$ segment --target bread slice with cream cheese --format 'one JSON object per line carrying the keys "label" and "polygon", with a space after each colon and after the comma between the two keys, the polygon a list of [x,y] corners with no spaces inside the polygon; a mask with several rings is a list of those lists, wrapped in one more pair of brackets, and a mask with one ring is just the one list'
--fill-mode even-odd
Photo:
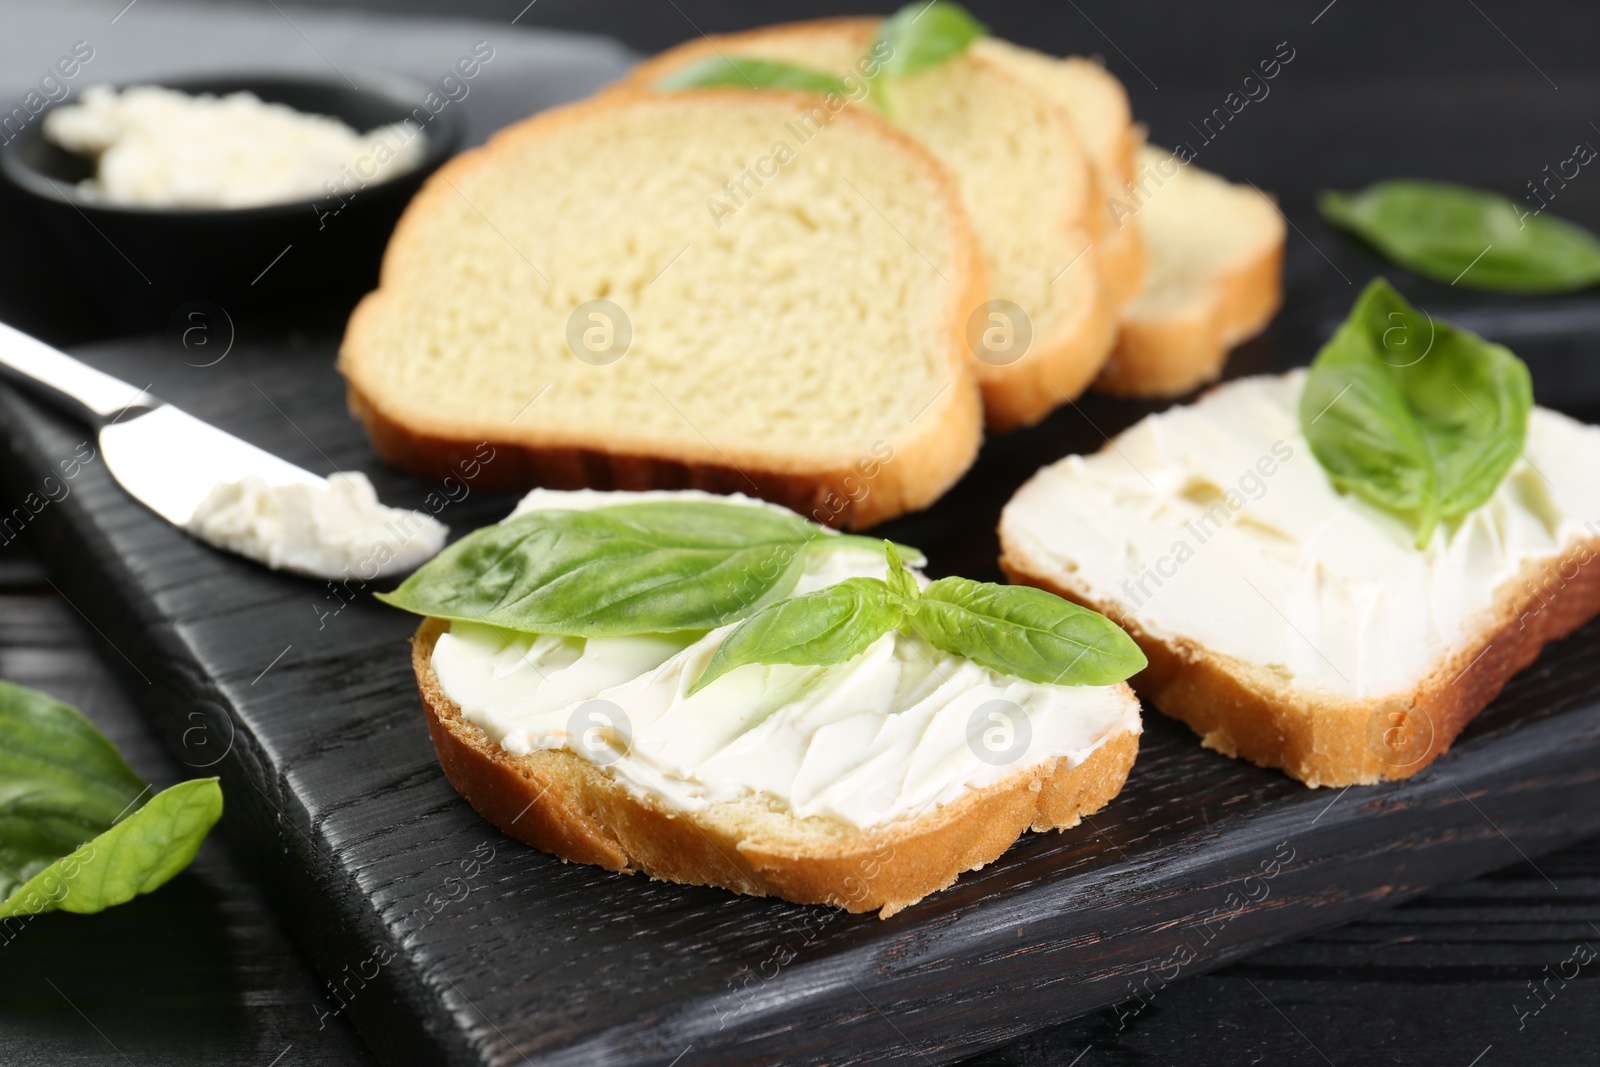
{"label": "bread slice with cream cheese", "polygon": [[[947,170],[961,193],[982,251],[991,288],[967,306],[968,345],[984,397],[987,424],[998,431],[1031,424],[1078,395],[1094,380],[1111,348],[1117,303],[1102,278],[1093,242],[1099,228],[1092,172],[1070,115],[1052,99],[976,48],[924,72],[877,82],[894,124],[926,147]],[[880,20],[841,17],[692,40],[639,65],[623,83],[628,90],[659,89],[662,78],[692,63],[719,56],[783,61],[840,77],[859,76],[858,64],[871,48]],[[814,111],[827,113],[819,95]],[[851,109],[873,110],[863,101]]]}
{"label": "bread slice with cream cheese", "polygon": [[[692,97],[616,96],[548,111],[503,130],[484,147],[461,154],[432,176],[404,213],[385,254],[380,284],[353,312],[338,358],[352,408],[383,458],[424,477],[445,477],[489,443],[497,452],[477,481],[489,488],[697,488],[755,493],[832,525],[862,527],[932,503],[971,465],[981,438],[981,403],[964,340],[970,310],[987,292],[982,263],[957,189],[924,148],[868,111],[848,110],[811,129],[798,121],[816,106],[810,96],[711,90]],[[725,188],[737,183],[746,194],[730,201]]]}
{"label": "bread slice with cream cheese", "polygon": [[1190,404],[1148,417],[1090,456],[1070,456],[1040,471],[1009,502],[1001,518],[1002,566],[1013,580],[1045,588],[1108,615],[1136,638],[1150,664],[1132,683],[1159,710],[1189,724],[1209,748],[1284,771],[1311,786],[1337,786],[1410,776],[1435,760],[1515,672],[1533,662],[1542,647],[1600,614],[1600,481],[1600,429],[1535,407],[1521,458],[1486,503],[1439,530],[1421,551],[1407,525],[1332,486],[1301,433],[1297,410],[1305,373],[1230,381]]}
{"label": "bread slice with cream cheese", "polygon": [[1232,184],[1161,148],[1146,146],[1138,152],[1138,174],[1113,204],[1118,217],[1139,226],[1149,263],[1139,294],[1122,309],[1116,344],[1096,383],[1097,389],[1127,397],[1179,396],[1219,377],[1231,348],[1262,330],[1282,302],[1282,258],[1287,227],[1274,202],[1251,186]]}
{"label": "bread slice with cream cheese", "polygon": [[[1067,828],[1103,806],[1120,790],[1138,749],[1139,706],[1126,682],[1107,686],[1041,685],[1002,675],[893,631],[854,658],[830,667],[746,664],[690,695],[688,689],[731,626],[704,634],[610,638],[538,637],[430,617],[413,639],[413,663],[439,759],[451,783],[480,813],[517,839],[568,860],[650,877],[889,915],[997,858],[1023,831]],[[807,563],[796,594],[852,577],[882,577],[884,560],[876,551],[841,547]],[[585,508],[642,498],[638,494],[534,492],[519,509]]]}

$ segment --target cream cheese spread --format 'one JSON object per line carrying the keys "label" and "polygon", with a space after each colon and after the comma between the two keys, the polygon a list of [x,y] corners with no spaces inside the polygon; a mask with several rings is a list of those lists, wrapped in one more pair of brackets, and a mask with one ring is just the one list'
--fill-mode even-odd
{"label": "cream cheese spread", "polygon": [[1274,672],[1290,684],[1348,699],[1401,694],[1420,682],[1481,625],[1506,583],[1518,583],[1525,567],[1555,562],[1582,542],[1600,537],[1600,430],[1541,407],[1533,409],[1523,453],[1489,501],[1460,519],[1441,526],[1423,551],[1402,521],[1331,485],[1300,430],[1298,408],[1305,372],[1248,378],[1220,386],[1194,403],[1143,419],[1095,455],[1069,457],[1039,472],[1007,505],[1000,524],[1007,551],[1065,587],[1082,590],[1163,642],[1179,638]]}
{"label": "cream cheese spread", "polygon": [[[1111,736],[1140,730],[1139,706],[1125,686],[1079,687],[1035,684],[1004,676],[902,634],[887,633],[859,656],[829,668],[754,664],[738,667],[690,697],[688,691],[732,625],[704,634],[589,639],[518,634],[459,621],[437,640],[431,662],[443,691],[492,739],[513,755],[560,747],[605,766],[631,791],[687,812],[720,801],[760,796],[799,817],[823,816],[865,828],[916,815],[1053,757],[1077,765]],[[886,562],[876,551],[845,546],[809,557],[797,595],[854,576],[882,577]],[[567,494],[536,491],[518,508],[590,506],[676,494]]]}
{"label": "cream cheese spread", "polygon": [[301,483],[271,486],[258,476],[217,484],[204,498],[185,527],[191,534],[213,545],[249,557],[272,567],[318,577],[368,579],[408,571],[440,552],[448,528],[427,514],[382,505],[366,475],[353,472],[329,475],[325,485]]}
{"label": "cream cheese spread", "polygon": [[156,207],[237,208],[310,200],[361,187],[416,167],[423,155],[424,137],[414,123],[393,124],[362,134],[335,118],[304,113],[242,91],[223,96],[193,95],[154,86],[136,86],[119,92],[105,85],[86,88],[78,103],[51,110],[43,121],[44,136],[62,148],[97,159],[97,174],[78,188],[113,204]]}

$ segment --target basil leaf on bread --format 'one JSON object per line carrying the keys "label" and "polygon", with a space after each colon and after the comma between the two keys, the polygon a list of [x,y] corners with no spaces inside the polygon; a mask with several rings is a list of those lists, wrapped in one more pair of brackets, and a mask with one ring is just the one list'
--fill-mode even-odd
{"label": "basil leaf on bread", "polygon": [[751,663],[810,665],[830,665],[844,662],[864,652],[876,640],[899,624],[904,608],[886,583],[872,578],[851,578],[821,590],[776,603],[748,618],[723,640],[691,690],[692,694],[732,669]]}
{"label": "basil leaf on bread", "polygon": [[1136,643],[1122,629],[1105,616],[1046,591],[1028,586],[993,584],[949,576],[932,583],[912,605],[908,614],[911,631],[942,650],[969,659],[996,672],[1043,684],[1104,686],[1120,682],[1144,669],[1148,662]]}
{"label": "basil leaf on bread", "polygon": [[884,56],[880,71],[880,76],[895,77],[919,73],[944,63],[963,53],[989,31],[963,7],[947,0],[914,0],[881,21],[871,52],[873,56]]}
{"label": "basil leaf on bread", "polygon": [[809,554],[853,547],[881,551],[880,540],[836,534],[795,514],[773,508],[702,500],[648,500],[587,510],[540,510],[468,534],[423,566],[393,592],[377,596],[387,604],[422,615],[491,625],[512,631],[582,637],[604,637],[714,629],[789,595],[802,573]]}
{"label": "basil leaf on bread", "polygon": [[[528,633],[583,637],[614,637],[711,630],[737,621],[693,687],[696,691],[733,668],[752,662],[826,666],[851,659],[892,629],[918,635],[935,647],[1027,681],[1072,685],[1110,685],[1145,667],[1137,645],[1108,618],[1040,590],[945,578],[922,590],[902,559],[921,560],[916,549],[854,535],[840,535],[780,509],[707,500],[648,500],[586,510],[542,509],[466,535],[380,600],[416,614]],[[809,558],[836,551],[881,552],[886,562],[885,579],[853,577],[801,596],[790,597]]]}
{"label": "basil leaf on bread", "polygon": [[1401,518],[1415,532],[1417,548],[1425,547],[1439,523],[1454,520],[1486,502],[1521,454],[1533,401],[1530,375],[1525,365],[1509,350],[1413,308],[1383,279],[1374,279],[1361,294],[1347,319],[1313,361],[1300,402],[1300,423],[1313,453],[1335,486]]}
{"label": "basil leaf on bread", "polygon": [[781,61],[745,56],[727,56],[718,54],[690,64],[668,74],[657,83],[658,88],[666,90],[723,87],[804,91],[822,94],[835,93],[847,96],[849,90],[842,78],[836,75]]}
{"label": "basil leaf on bread", "polygon": [[[960,5],[946,0],[915,0],[883,19],[870,49],[859,65],[867,74],[869,88],[876,78],[906,76],[934,68],[965,52],[974,42],[987,34],[987,29]],[[792,90],[851,97],[852,87],[843,76],[783,61],[740,55],[726,55],[718,53],[666,74],[655,85],[663,90],[727,87],[772,90]],[[873,93],[872,102],[882,110],[883,102]]]}
{"label": "basil leaf on bread", "polygon": [[892,629],[922,638],[937,649],[968,659],[995,672],[1042,684],[1106,686],[1122,681],[1146,667],[1146,660],[1134,640],[1103,615],[1037,588],[978,582],[956,577],[940,579],[921,591],[889,544],[887,579],[854,578],[824,590],[771,605],[743,622],[726,637],[690,691],[695,692],[738,666],[757,663],[829,666],[850,660]]}

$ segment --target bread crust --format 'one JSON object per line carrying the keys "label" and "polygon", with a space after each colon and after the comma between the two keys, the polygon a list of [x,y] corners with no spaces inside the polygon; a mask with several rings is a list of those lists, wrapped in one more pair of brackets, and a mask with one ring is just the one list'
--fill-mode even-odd
{"label": "bread crust", "polygon": [[[1569,634],[1600,613],[1600,539],[1581,541],[1556,561],[1531,561],[1497,592],[1493,606],[1480,616],[1471,641],[1452,652],[1412,689],[1380,698],[1345,701],[1293,688],[1265,669],[1210,650],[1185,639],[1163,640],[1153,636],[1115,604],[1095,597],[1084,588],[1057,583],[1006,542],[1003,526],[1001,567],[1012,581],[1039,587],[1103,613],[1124,627],[1145,652],[1150,666],[1131,680],[1137,692],[1160,711],[1189,725],[1208,748],[1267,767],[1279,768],[1309,786],[1343,786],[1409,777],[1433,762],[1516,673],[1534,662],[1544,645]],[[1552,591],[1537,579],[1554,572],[1560,585]]]}
{"label": "bread crust", "polygon": [[1149,257],[1136,214],[1117,214],[1111,209],[1112,201],[1122,195],[1122,184],[1133,181],[1135,160],[1144,143],[1144,128],[1131,123],[1124,132],[1116,169],[1093,167],[1096,207],[1091,213],[1099,220],[1101,231],[1097,244],[1102,276],[1119,319],[1123,308],[1137,296],[1148,270]]}
{"label": "bread crust", "polygon": [[1141,398],[1179,397],[1219,377],[1232,348],[1260,332],[1282,304],[1283,233],[1275,243],[1248,262],[1213,278],[1214,299],[1195,302],[1184,314],[1146,319],[1124,316],[1111,354],[1094,384],[1096,390],[1118,396]]}
{"label": "bread crust", "polygon": [[[1102,213],[1100,235],[1096,240],[1096,253],[1099,257],[1100,273],[1110,301],[1117,314],[1137,296],[1147,271],[1148,255],[1141,232],[1135,219],[1131,216],[1118,223],[1112,220],[1108,209]],[[1111,194],[1104,192],[1109,176],[1098,172],[1094,181],[1097,199],[1103,204],[1111,199]]]}
{"label": "bread crust", "polygon": [[[396,295],[396,280],[411,243],[406,234],[436,202],[458,196],[454,184],[476,168],[491,166],[521,141],[541,137],[549,128],[651,96],[611,91],[603,97],[544,112],[498,132],[484,147],[458,155],[429,178],[400,219],[383,258],[379,288],[362,299],[350,317],[336,365],[346,379],[348,409],[362,424],[377,454],[389,463],[426,478],[440,479],[458,472],[460,463],[476,457],[482,470],[475,483],[487,489],[517,491],[533,488],[662,489],[693,488],[722,493],[749,492],[835,527],[863,528],[933,503],[959,478],[974,461],[982,439],[982,400],[964,348],[966,312],[989,291],[982,257],[953,181],[921,144],[873,116],[855,113],[846,121],[867,122],[919,159],[945,198],[960,250],[945,311],[951,381],[889,446],[893,455],[826,459],[796,454],[757,454],[726,446],[672,454],[549,432],[534,421],[497,427],[418,418],[415,412],[389,411],[365,381],[382,371],[369,365],[376,355],[377,324]],[[806,94],[767,93],[800,109],[813,101]],[[494,448],[494,461],[483,463],[482,446]],[[706,90],[708,94],[745,96],[736,90]]]}
{"label": "bread crust", "polygon": [[[1097,278],[1089,308],[1083,318],[1081,329],[1067,340],[1050,349],[1031,351],[1015,362],[998,366],[985,363],[974,355],[974,364],[983,396],[985,428],[999,433],[1035,425],[1057,408],[1081,396],[1101,373],[1117,335],[1117,310],[1108,287]],[[1084,260],[1097,258],[1097,250],[1091,246],[1084,254]]]}
{"label": "bread crust", "polygon": [[[426,618],[412,639],[413,664],[433,741],[448,781],[481,815],[518,840],[569,861],[592,864],[621,873],[642,872],[658,880],[718,886],[744,894],[831,905],[853,912],[877,911],[884,918],[953,883],[959,874],[994,861],[1026,830],[1067,829],[1102,807],[1120,791],[1137,754],[1139,734],[1127,731],[1108,738],[1080,765],[1051,759],[924,814],[866,831],[832,820],[777,815],[759,799],[714,804],[699,812],[674,811],[652,798],[636,796],[605,769],[569,752],[547,749],[516,757],[462,717],[461,709],[444,694],[431,667],[432,649],[448,622]],[[734,816],[749,817],[752,811],[790,833],[765,833],[759,839],[740,831]]]}
{"label": "bread crust", "polygon": [[[528,443],[494,434],[450,436],[415,430],[390,417],[368,399],[353,379],[347,379],[347,403],[352,414],[361,422],[375,451],[384,461],[424,478],[441,480],[459,474],[462,464],[477,460],[476,486],[493,491],[524,491],[531,488],[624,490],[697,489],[719,494],[746,493],[784,506],[827,526],[859,530],[932,504],[959,478],[975,457],[982,432],[981,407],[971,381],[954,384],[917,422],[926,424],[908,439],[892,441],[893,458],[878,464],[874,476],[853,465],[824,470],[785,470],[750,462],[728,463],[611,450],[597,445]],[[480,450],[485,443],[493,449],[492,460],[485,462]]]}
{"label": "bread crust", "polygon": [[[1095,380],[1113,349],[1119,306],[1135,292],[1145,264],[1144,248],[1136,235],[1120,236],[1102,248],[1098,240],[1102,229],[1096,173],[1081,145],[1075,145],[1083,160],[1088,185],[1083,209],[1077,217],[1066,219],[1063,240],[1070,247],[1078,237],[1090,244],[1080,269],[1094,271],[1093,291],[1076,327],[1052,347],[1035,347],[1014,363],[989,364],[973,353],[970,361],[982,391],[986,427],[999,433],[1035,424],[1059,406],[1081,395]],[[797,22],[688,41],[637,65],[607,92],[631,91],[648,92],[662,76],[693,61],[715,54],[736,54],[741,47],[788,34],[837,33],[860,37],[863,47],[872,40],[880,19],[850,16]],[[969,58],[1035,97],[1059,115],[1067,133],[1076,140],[1070,114],[992,59],[974,55]],[[965,306],[971,312],[992,295],[986,288]]]}

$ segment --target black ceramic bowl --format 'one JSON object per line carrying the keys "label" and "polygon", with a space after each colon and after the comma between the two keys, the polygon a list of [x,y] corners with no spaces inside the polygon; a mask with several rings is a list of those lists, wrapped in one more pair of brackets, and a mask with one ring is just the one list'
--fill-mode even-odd
{"label": "black ceramic bowl", "polygon": [[435,115],[422,106],[428,86],[368,72],[355,90],[345,83],[291,75],[224,76],[139,82],[195,93],[224,94],[243,90],[304,112],[334,116],[361,132],[409,118],[423,126],[424,159],[412,170],[378,182],[346,182],[339,194],[306,201],[237,209],[144,208],[108,204],[79,192],[76,183],[93,175],[93,161],[55,146],[42,136],[42,116],[0,150],[0,170],[38,213],[79,275],[89,298],[101,302],[123,329],[165,327],[180,308],[208,301],[236,314],[326,310],[337,315],[376,283],[381,254],[400,213],[426,177],[452,153],[459,136],[454,114],[448,106]]}

